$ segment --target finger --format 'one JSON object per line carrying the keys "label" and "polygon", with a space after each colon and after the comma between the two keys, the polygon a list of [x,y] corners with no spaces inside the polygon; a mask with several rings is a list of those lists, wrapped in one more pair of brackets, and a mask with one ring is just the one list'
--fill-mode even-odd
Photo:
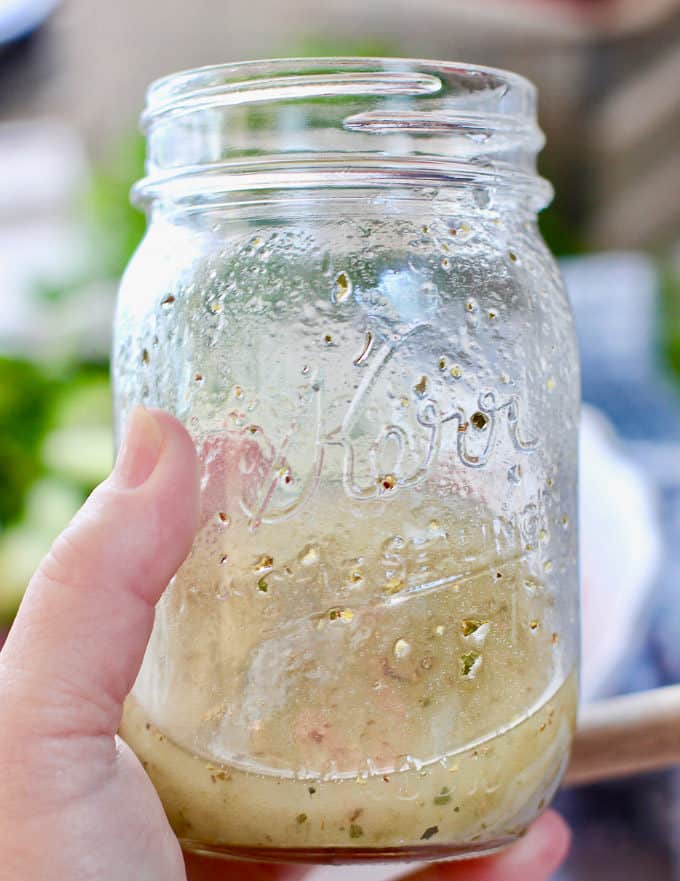
{"label": "finger", "polygon": [[298,881],[310,873],[311,869],[303,866],[282,865],[236,862],[206,857],[195,854],[184,853],[188,881]]}
{"label": "finger", "polygon": [[509,848],[494,856],[476,860],[437,864],[408,877],[408,881],[546,881],[558,868],[566,856],[570,841],[570,832],[564,820],[553,811],[548,811],[529,830],[526,836]]}
{"label": "finger", "polygon": [[153,623],[154,606],[168,582],[189,551],[198,520],[199,496],[197,459],[191,439],[177,420],[165,413],[137,408],[130,416],[126,435],[113,473],[94,492],[52,548],[31,581],[0,659],[0,684],[5,709],[12,708],[12,727],[15,732],[40,731],[44,735],[86,734],[113,734],[118,727],[123,701],[137,675]]}

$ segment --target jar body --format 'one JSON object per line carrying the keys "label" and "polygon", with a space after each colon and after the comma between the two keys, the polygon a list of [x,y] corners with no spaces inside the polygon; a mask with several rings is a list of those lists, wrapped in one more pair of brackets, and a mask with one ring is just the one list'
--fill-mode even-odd
{"label": "jar body", "polygon": [[159,603],[151,640],[120,731],[143,761],[185,847],[259,859],[420,859],[485,852],[514,840],[549,802],[565,766],[575,716],[577,641],[576,455],[579,387],[577,357],[568,303],[555,267],[530,216],[512,201],[464,189],[307,192],[168,216],[158,211],[121,287],[114,344],[114,382],[118,431],[135,404],[166,408],[183,422],[195,441],[202,468],[202,519],[193,550]]}

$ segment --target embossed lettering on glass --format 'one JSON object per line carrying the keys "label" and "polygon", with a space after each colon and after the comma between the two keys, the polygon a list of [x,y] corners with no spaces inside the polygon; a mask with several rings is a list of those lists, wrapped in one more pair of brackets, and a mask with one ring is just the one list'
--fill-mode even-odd
{"label": "embossed lettering on glass", "polygon": [[163,407],[181,418],[194,439],[202,467],[202,521],[193,549],[158,606],[153,636],[120,729],[148,769],[183,845],[205,852],[287,860],[429,858],[485,852],[515,840],[551,799],[565,766],[575,716],[577,644],[576,450],[579,388],[577,356],[569,308],[556,266],[537,231],[536,214],[550,199],[550,186],[535,174],[535,156],[542,143],[532,85],[514,74],[462,65],[409,60],[321,59],[245,63],[181,73],[152,85],[143,121],[148,137],[148,174],[134,192],[149,214],[148,231],[121,284],[113,349],[118,434],[135,404]]}

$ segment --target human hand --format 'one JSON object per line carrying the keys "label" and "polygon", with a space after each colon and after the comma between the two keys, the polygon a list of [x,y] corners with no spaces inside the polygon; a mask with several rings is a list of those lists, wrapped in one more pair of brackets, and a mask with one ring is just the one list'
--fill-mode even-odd
{"label": "human hand", "polygon": [[[155,604],[189,550],[199,518],[198,464],[192,441],[180,424],[166,413],[136,409],[129,420],[128,431],[112,475],[98,487],[50,551],[32,579],[0,659],[0,881],[228,881],[292,881],[308,874],[305,868],[221,862],[183,855],[152,785],[134,754],[116,735],[125,697],[135,680],[152,627]],[[549,812],[515,846],[489,859],[431,866],[411,876],[414,881],[544,881],[561,861],[568,845],[568,832],[561,818]]]}

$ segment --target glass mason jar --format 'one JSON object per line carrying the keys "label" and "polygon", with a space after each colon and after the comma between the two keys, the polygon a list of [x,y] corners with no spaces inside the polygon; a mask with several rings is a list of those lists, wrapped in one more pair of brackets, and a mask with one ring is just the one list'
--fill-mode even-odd
{"label": "glass mason jar", "polygon": [[257,62],[205,68],[169,77],[152,85],[143,119],[148,138],[148,175],[134,190],[150,216],[148,230],[122,281],[115,328],[114,373],[118,437],[133,405],[161,407],[178,416],[192,435],[202,464],[202,522],[191,553],[159,603],[151,642],[125,713],[121,733],[143,760],[185,848],[234,856],[293,860],[422,859],[487,852],[519,837],[555,793],[568,756],[577,696],[577,472],[578,364],[570,310],[556,266],[537,230],[536,215],[552,191],[535,173],[535,155],[541,144],[532,85],[513,73],[448,63],[391,59],[319,59]]}

